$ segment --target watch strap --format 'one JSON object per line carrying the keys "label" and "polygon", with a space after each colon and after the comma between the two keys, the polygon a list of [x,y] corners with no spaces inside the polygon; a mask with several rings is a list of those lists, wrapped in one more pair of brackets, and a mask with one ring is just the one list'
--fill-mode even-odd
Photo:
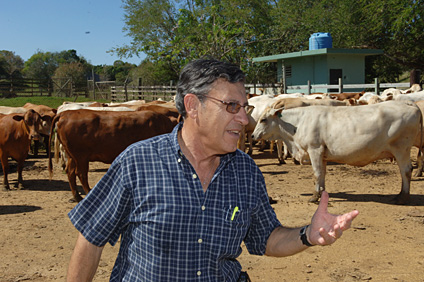
{"label": "watch strap", "polygon": [[309,225],[302,227],[300,231],[300,238],[303,244],[309,247],[312,246],[313,246],[308,240],[306,233],[307,228]]}

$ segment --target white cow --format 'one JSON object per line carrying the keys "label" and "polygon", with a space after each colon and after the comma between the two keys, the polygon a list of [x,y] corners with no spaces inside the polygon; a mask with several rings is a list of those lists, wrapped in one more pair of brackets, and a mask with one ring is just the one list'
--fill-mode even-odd
{"label": "white cow", "polygon": [[388,95],[385,99],[386,101],[388,100],[407,101],[417,102],[418,101],[424,100],[424,91],[421,91],[417,92],[404,94],[400,93],[396,93],[392,95]]}
{"label": "white cow", "polygon": [[405,94],[410,93],[412,93],[422,91],[422,89],[420,85],[421,84],[413,84],[410,88],[405,90],[401,90],[401,93]]}
{"label": "white cow", "polygon": [[383,103],[354,107],[315,106],[295,108],[287,110],[269,108],[261,117],[253,134],[253,138],[282,139],[296,158],[300,160],[310,160],[314,172],[316,183],[314,194],[310,201],[317,201],[325,187],[326,162],[335,162],[358,166],[364,166],[376,160],[387,158],[395,158],[399,167],[402,179],[402,189],[397,198],[397,203],[406,203],[409,198],[410,183],[412,167],[410,159],[410,151],[415,138],[420,131],[421,123],[421,112],[415,104],[395,101],[391,101]]}
{"label": "white cow", "polygon": [[[252,141],[251,134],[256,126],[257,123],[260,117],[265,110],[267,108],[277,101],[290,97],[297,97],[300,93],[293,93],[293,95],[289,94],[283,94],[276,96],[266,95],[256,96],[248,99],[248,104],[253,107],[253,110],[248,114],[249,124],[245,126],[245,133],[247,134],[249,143],[249,155],[252,151]],[[281,165],[285,163],[282,150],[283,145],[281,140],[277,140],[277,150],[278,160]],[[239,140],[243,144],[245,137],[243,131]],[[274,140],[268,140],[272,142],[276,140]]]}
{"label": "white cow", "polygon": [[0,106],[0,114],[10,114],[14,113],[21,114],[27,113],[26,112],[28,109],[21,107],[14,107],[4,106]]}
{"label": "white cow", "polygon": [[363,105],[374,104],[378,103],[383,102],[383,101],[380,96],[372,92],[366,92],[357,100],[358,105]]}

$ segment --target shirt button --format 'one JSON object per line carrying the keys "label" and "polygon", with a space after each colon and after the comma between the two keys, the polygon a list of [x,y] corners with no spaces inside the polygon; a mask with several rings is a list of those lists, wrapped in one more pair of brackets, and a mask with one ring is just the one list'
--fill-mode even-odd
{"label": "shirt button", "polygon": [[179,164],[181,162],[181,158],[180,157],[177,161]]}
{"label": "shirt button", "polygon": [[193,179],[196,179],[197,177],[196,173],[195,175],[194,173],[192,176]]}
{"label": "shirt button", "polygon": [[204,206],[202,206],[201,209],[203,211],[207,208]]}
{"label": "shirt button", "polygon": [[198,243],[200,244],[204,241],[201,239],[202,238],[198,239]]}
{"label": "shirt button", "polygon": [[197,274],[199,277],[201,275],[201,271],[198,271]]}

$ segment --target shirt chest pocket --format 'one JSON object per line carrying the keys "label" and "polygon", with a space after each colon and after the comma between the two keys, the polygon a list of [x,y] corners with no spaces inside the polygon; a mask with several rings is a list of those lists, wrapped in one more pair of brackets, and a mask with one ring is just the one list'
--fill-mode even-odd
{"label": "shirt chest pocket", "polygon": [[231,208],[231,207],[226,210],[225,211],[225,227],[230,229],[230,231],[234,231],[234,229],[238,229],[242,230],[247,229],[250,225],[250,214],[251,214],[249,209],[237,208],[239,207]]}

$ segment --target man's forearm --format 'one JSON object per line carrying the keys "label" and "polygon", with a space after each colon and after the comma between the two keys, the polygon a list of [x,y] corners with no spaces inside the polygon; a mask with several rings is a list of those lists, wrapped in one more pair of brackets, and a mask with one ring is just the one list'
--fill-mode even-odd
{"label": "man's forearm", "polygon": [[265,254],[269,256],[280,257],[288,256],[293,255],[302,251],[308,247],[302,243],[299,233],[301,228],[293,228],[277,227],[271,234],[267,242],[266,252]]}
{"label": "man's forearm", "polygon": [[100,259],[102,253],[103,247],[99,247],[92,244],[84,238],[84,236],[80,233],[77,240],[74,250],[72,254],[68,269],[67,277],[67,281],[70,282],[78,281],[79,282],[88,281],[92,281],[97,269]]}

